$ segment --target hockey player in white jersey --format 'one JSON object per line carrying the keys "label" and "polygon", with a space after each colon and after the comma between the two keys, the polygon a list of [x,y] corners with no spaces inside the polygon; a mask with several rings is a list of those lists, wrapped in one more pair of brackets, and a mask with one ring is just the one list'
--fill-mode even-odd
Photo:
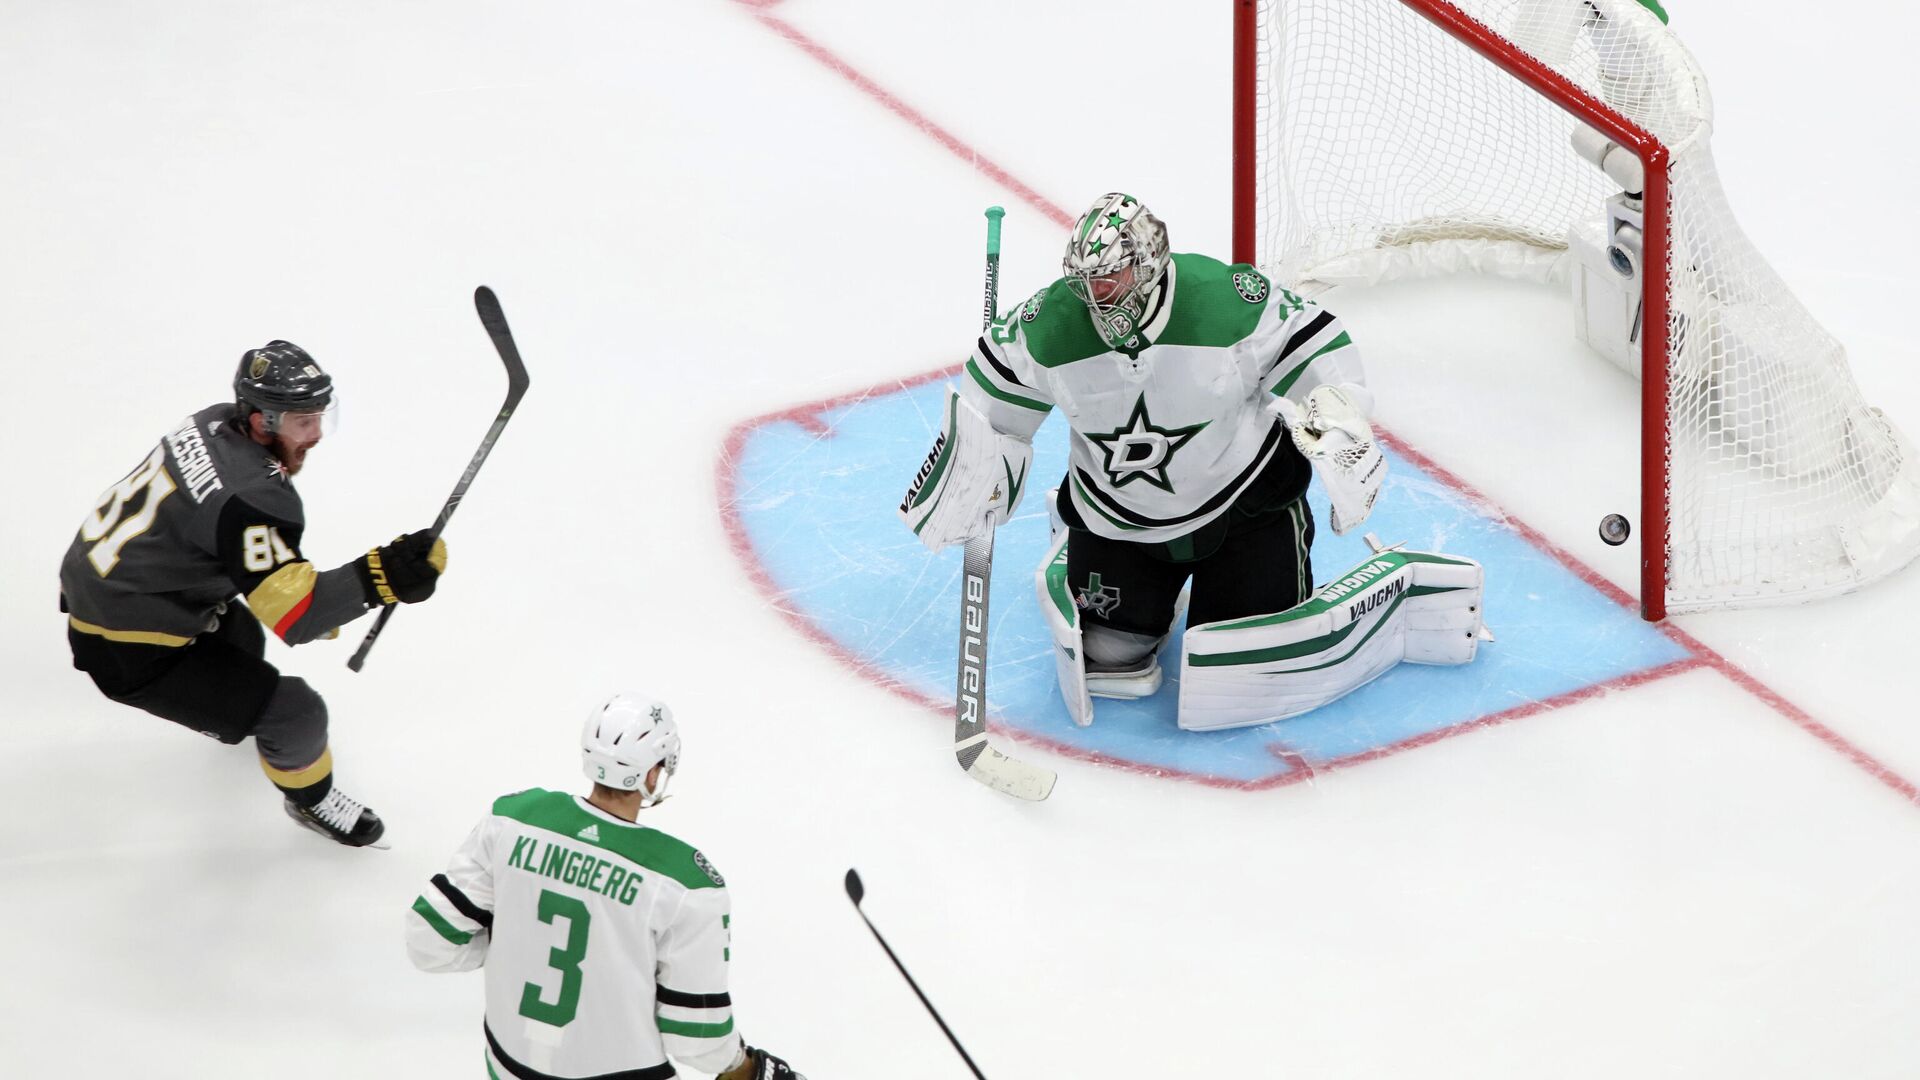
{"label": "hockey player in white jersey", "polygon": [[407,915],[407,945],[415,965],[432,973],[486,968],[485,1053],[490,1079],[665,1080],[677,1075],[669,1059],[728,1080],[803,1080],[781,1059],[743,1043],[735,1027],[728,991],[730,908],[724,880],[702,853],[672,837],[636,823],[638,812],[659,802],[678,763],[680,737],[668,706],[638,694],[621,693],[591,711],[582,733],[583,768],[594,786],[586,797],[533,789],[500,798]]}
{"label": "hockey player in white jersey", "polygon": [[1181,589],[1191,580],[1189,623],[1199,624],[1286,611],[1308,598],[1313,586],[1310,551],[1315,526],[1305,496],[1311,474],[1319,473],[1331,499],[1334,529],[1342,534],[1367,518],[1387,469],[1368,422],[1372,404],[1354,344],[1334,314],[1272,283],[1253,267],[1169,252],[1166,227],[1135,198],[1117,193],[1103,196],[1075,223],[1063,261],[1063,276],[998,321],[977,342],[958,391],[949,394],[941,434],[900,508],[901,518],[930,550],[958,543],[1007,520],[1025,493],[1032,438],[1050,410],[1061,408],[1070,426],[1070,464],[1056,494],[1052,601],[1043,567],[1042,598],[1058,647],[1063,692],[1076,722],[1090,722],[1088,695],[1146,697],[1161,685],[1158,651],[1172,626]]}

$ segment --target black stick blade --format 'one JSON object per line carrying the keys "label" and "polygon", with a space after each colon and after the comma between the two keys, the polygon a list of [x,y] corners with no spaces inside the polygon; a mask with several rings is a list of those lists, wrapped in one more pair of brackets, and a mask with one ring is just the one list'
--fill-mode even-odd
{"label": "black stick blade", "polygon": [[863,884],[856,870],[851,868],[846,872],[845,883],[846,892],[853,904],[858,908],[864,897],[864,889]]}
{"label": "black stick blade", "polygon": [[474,295],[476,311],[505,366],[509,381],[509,389],[503,412],[510,412],[524,394],[529,384],[527,372],[497,297],[490,287],[482,285],[476,288]]}

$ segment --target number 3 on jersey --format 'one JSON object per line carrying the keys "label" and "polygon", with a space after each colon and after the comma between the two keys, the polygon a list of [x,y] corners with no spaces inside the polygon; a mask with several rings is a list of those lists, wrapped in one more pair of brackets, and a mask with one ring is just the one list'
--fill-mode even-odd
{"label": "number 3 on jersey", "polygon": [[556,916],[568,920],[568,933],[564,946],[549,951],[549,967],[560,972],[562,976],[556,1002],[550,1003],[543,1000],[543,987],[531,982],[524,984],[519,1011],[522,1016],[555,1026],[566,1026],[576,1015],[582,980],[581,964],[586,955],[590,915],[584,903],[576,898],[544,890],[540,894],[537,911],[540,922],[551,924]]}
{"label": "number 3 on jersey", "polygon": [[[82,524],[81,537],[92,545],[87,556],[99,575],[106,577],[118,563],[122,547],[153,525],[161,502],[177,488],[166,470],[164,447],[157,447],[149,458],[118,484],[102,494],[93,512]],[[145,496],[135,514],[125,515],[126,504],[145,490]]]}

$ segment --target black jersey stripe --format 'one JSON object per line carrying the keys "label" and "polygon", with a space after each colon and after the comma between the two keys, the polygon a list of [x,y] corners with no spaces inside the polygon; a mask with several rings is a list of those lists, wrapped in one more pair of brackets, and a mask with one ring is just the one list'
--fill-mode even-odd
{"label": "black jersey stripe", "polygon": [[1266,466],[1286,432],[1285,424],[1276,421],[1271,427],[1255,459],[1227,485],[1191,513],[1168,519],[1151,518],[1123,506],[1102,490],[1084,469],[1076,468],[1075,472],[1081,481],[1081,487],[1096,499],[1112,515],[1134,525],[1144,528],[1162,528],[1176,526],[1207,516],[1237,497],[1241,489]]}
{"label": "black jersey stripe", "polygon": [[1290,335],[1286,344],[1282,349],[1275,361],[1275,367],[1285,363],[1287,359],[1330,325],[1336,319],[1331,312],[1323,310],[1304,327]]}
{"label": "black jersey stripe", "polygon": [[661,1004],[679,1007],[705,1009],[730,1007],[730,995],[726,993],[701,994],[682,992],[663,986],[656,986],[656,1001]]}
{"label": "black jersey stripe", "polygon": [[430,881],[446,900],[454,906],[461,914],[482,926],[490,929],[493,921],[492,913],[475,904],[443,874],[435,874]]}
{"label": "black jersey stripe", "polygon": [[977,351],[1003,380],[1014,386],[1032,390],[1018,379],[1012,370],[998,359],[986,338],[982,335],[977,344]]}
{"label": "black jersey stripe", "polygon": [[483,1020],[483,1030],[489,1047],[495,1058],[507,1072],[519,1080],[673,1080],[677,1075],[670,1062],[644,1068],[599,1074],[587,1077],[563,1078],[537,1071],[517,1061],[506,1054],[487,1024]]}

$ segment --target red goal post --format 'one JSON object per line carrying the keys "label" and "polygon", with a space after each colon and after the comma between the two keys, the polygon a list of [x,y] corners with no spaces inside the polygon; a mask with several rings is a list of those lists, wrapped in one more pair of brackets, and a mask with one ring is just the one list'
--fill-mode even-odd
{"label": "red goal post", "polygon": [[[1842,350],[1801,307],[1731,221],[1706,147],[1712,111],[1703,76],[1653,6],[1627,0],[1235,0],[1232,257],[1260,266],[1288,285],[1364,280],[1419,275],[1467,262],[1484,271],[1587,281],[1637,304],[1635,368],[1642,377],[1639,543],[1641,602],[1649,621],[1677,611],[1796,601],[1841,592],[1891,572],[1920,554],[1920,463],[1893,425],[1858,399]],[[1568,256],[1583,228],[1607,244],[1629,222],[1644,235],[1627,285]],[[1582,156],[1573,135],[1581,124],[1640,162],[1638,198],[1620,201],[1619,158]],[[1810,406],[1798,398],[1809,383],[1824,386]]]}

